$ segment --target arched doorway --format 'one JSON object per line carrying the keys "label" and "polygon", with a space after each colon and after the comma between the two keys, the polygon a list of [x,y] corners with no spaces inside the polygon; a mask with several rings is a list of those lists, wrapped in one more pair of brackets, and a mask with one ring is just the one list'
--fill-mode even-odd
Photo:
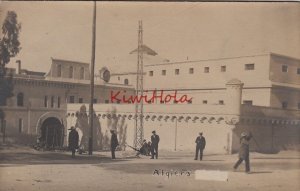
{"label": "arched doorway", "polygon": [[60,121],[56,118],[54,117],[50,117],[46,119],[42,123],[40,131],[41,132],[40,137],[40,141],[44,143],[46,147],[51,148],[62,147],[63,145],[64,131],[64,127]]}

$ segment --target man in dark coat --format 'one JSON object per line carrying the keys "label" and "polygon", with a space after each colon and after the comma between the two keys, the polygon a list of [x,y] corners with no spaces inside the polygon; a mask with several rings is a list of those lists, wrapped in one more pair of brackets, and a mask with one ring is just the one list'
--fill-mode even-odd
{"label": "man in dark coat", "polygon": [[239,158],[235,165],[234,166],[234,170],[236,170],[241,163],[245,160],[245,169],[246,173],[250,173],[250,168],[249,151],[249,142],[252,137],[252,133],[248,134],[244,132],[241,135],[240,142],[241,146],[240,144],[239,154]]}
{"label": "man in dark coat", "polygon": [[136,155],[137,156],[141,155],[139,154],[143,155],[147,155],[148,151],[148,144],[146,140],[144,139],[141,147],[138,151]]}
{"label": "man in dark coat", "polygon": [[69,145],[68,143],[69,148],[72,152],[72,158],[75,158],[75,153],[76,149],[78,149],[79,136],[77,131],[75,129],[73,125],[71,128],[72,129],[68,129],[72,131],[69,132],[69,137],[68,141]]}
{"label": "man in dark coat", "polygon": [[147,156],[150,156],[151,154],[151,143],[152,142],[148,141],[147,146]]}
{"label": "man in dark coat", "polygon": [[160,140],[159,136],[156,134],[156,131],[152,131],[151,142],[151,159],[154,159],[154,154],[157,160],[158,157],[158,144]]}
{"label": "man in dark coat", "polygon": [[204,137],[203,138],[203,134],[204,133],[200,132],[198,137],[197,137],[195,142],[196,144],[196,152],[195,159],[193,160],[198,160],[199,150],[200,152],[200,160],[202,160],[203,156],[203,150],[204,150],[206,145],[206,141]]}
{"label": "man in dark coat", "polygon": [[109,131],[111,132],[111,149],[112,159],[116,159],[115,154],[115,150],[118,145],[119,145],[117,137],[117,135],[116,135],[114,130]]}

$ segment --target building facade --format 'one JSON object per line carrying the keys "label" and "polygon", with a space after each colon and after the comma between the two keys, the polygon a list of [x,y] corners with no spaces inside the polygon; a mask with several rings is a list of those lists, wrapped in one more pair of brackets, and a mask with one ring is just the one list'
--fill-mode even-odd
{"label": "building facade", "polygon": [[[52,59],[52,63],[48,74],[21,69],[21,63],[18,61],[16,69],[8,69],[8,73],[13,74],[13,92],[14,96],[8,99],[6,105],[0,108],[5,113],[5,118],[1,120],[2,128],[2,134],[5,125],[5,133],[8,141],[12,139],[17,142],[24,143],[35,143],[38,137],[48,145],[53,147],[66,145],[68,133],[66,119],[66,113],[67,105],[71,103],[90,103],[90,81],[89,64],[79,62],[56,59]],[[126,90],[127,94],[131,94],[135,91],[128,86],[105,83],[103,80],[95,79],[94,96],[94,103],[108,104],[110,99],[110,91]]]}
{"label": "building facade", "polygon": [[[273,152],[289,148],[299,148],[300,141],[300,60],[273,53],[241,57],[175,62],[160,58],[157,53],[144,45],[144,94],[146,98],[141,99],[144,103],[144,112],[142,116],[136,115],[134,102],[136,75],[134,68],[126,67],[126,71],[113,71],[109,84],[97,78],[95,82],[94,145],[94,149],[103,150],[109,149],[110,129],[116,130],[122,149],[129,149],[126,145],[133,145],[135,134],[134,120],[139,117],[143,118],[144,124],[143,131],[145,139],[149,140],[153,129],[161,136],[160,149],[165,150],[175,150],[194,151],[195,139],[199,132],[203,132],[208,142],[206,152],[220,154],[237,152],[241,131],[251,131],[257,140],[251,143],[251,148],[257,151]],[[14,86],[14,96],[7,101],[7,105],[1,108],[5,113],[7,137],[19,137],[15,140],[27,139],[30,134],[34,139],[41,138],[49,146],[65,146],[70,126],[75,126],[80,135],[80,146],[86,150],[89,132],[88,116],[89,90],[89,65],[85,63],[56,59],[52,59],[51,70],[46,74],[23,70],[19,62],[16,70],[12,70]],[[126,62],[136,61],[136,51],[131,51],[130,58]],[[114,98],[113,94],[118,95]]]}
{"label": "building facade", "polygon": [[[145,125],[145,135],[150,136],[151,129],[168,126],[164,119],[176,121],[180,119],[182,126],[179,131],[182,137],[178,136],[177,140],[182,139],[182,150],[194,150],[193,140],[188,140],[202,131],[208,136],[208,140],[220,140],[220,146],[208,149],[213,153],[231,153],[237,151],[239,144],[239,136],[242,131],[250,131],[254,133],[256,142],[252,142],[252,149],[259,151],[272,152],[288,148],[299,148],[300,142],[300,130],[299,126],[300,112],[300,60],[286,56],[273,53],[257,55],[201,60],[189,60],[178,62],[171,62],[165,59],[157,59],[155,55],[151,55],[144,51],[144,55],[148,58],[144,62],[144,91],[150,98],[154,91],[159,96],[163,93],[165,95],[177,93],[177,98],[186,95],[192,100],[184,102],[173,100],[169,101],[157,99],[149,101],[144,108],[154,108],[149,111],[150,119],[159,120],[159,125]],[[135,86],[136,72],[133,70],[125,72],[112,73],[112,82],[125,81]],[[232,91],[228,91],[228,84],[233,79],[242,83],[240,98]],[[162,128],[156,131],[164,134],[165,139],[168,139],[168,131]],[[239,105],[240,109],[232,113],[233,103]],[[178,107],[181,112],[173,113],[173,107]],[[176,147],[174,142],[172,147],[168,146],[164,149]],[[162,108],[166,109],[161,113]]]}
{"label": "building facade", "polygon": [[[155,129],[160,138],[159,150],[194,152],[195,148],[195,140],[199,132],[203,132],[207,142],[205,153],[210,154],[230,154],[238,151],[240,144],[239,140],[241,132],[252,132],[254,138],[250,146],[252,151],[272,153],[287,149],[298,149],[300,141],[300,110],[277,109],[268,107],[240,104],[242,97],[242,84],[239,80],[235,79],[226,83],[226,94],[228,95],[225,100],[226,104],[206,104],[201,106],[194,104],[165,104],[145,103],[143,115],[135,115],[135,104],[99,104],[95,105],[95,117],[94,136],[101,141],[102,150],[109,149],[110,129],[116,130],[121,148],[131,150],[127,145],[134,145],[135,130],[135,119],[139,117],[143,119],[143,131],[144,139],[150,141],[151,133]],[[86,108],[87,104],[68,104],[67,113],[67,122],[68,126],[73,126],[77,124],[84,124],[79,129],[89,129],[87,122],[88,116],[87,110],[81,108]]]}
{"label": "building facade", "polygon": [[[241,103],[253,105],[297,110],[300,109],[300,60],[286,56],[272,53],[258,55],[237,57],[202,60],[174,62],[152,59],[155,61],[145,61],[144,72],[144,90],[151,92],[155,90],[159,91],[170,92],[177,91],[180,96],[186,94],[193,97],[192,103],[201,105],[210,103],[215,104],[225,104],[225,83],[234,78],[238,79],[244,83]],[[115,73],[112,74],[112,82],[128,82],[135,87],[136,70],[131,72]],[[146,56],[151,57],[151,55]]]}

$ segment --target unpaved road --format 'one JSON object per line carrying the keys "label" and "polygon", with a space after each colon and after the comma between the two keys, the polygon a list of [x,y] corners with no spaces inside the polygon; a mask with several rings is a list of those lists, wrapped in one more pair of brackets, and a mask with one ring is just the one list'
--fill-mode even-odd
{"label": "unpaved road", "polygon": [[[205,156],[204,161],[193,161],[193,153],[173,152],[167,152],[161,151],[162,154],[158,160],[151,160],[147,157],[138,158],[128,157],[128,153],[117,152],[117,160],[110,160],[108,152],[94,152],[94,156],[81,155],[74,159],[70,159],[70,153],[64,152],[44,152],[36,151],[30,148],[13,146],[7,147],[1,145],[0,156],[0,191],[33,191],[37,190],[50,191],[81,191],[85,190],[90,191],[140,190],[201,190],[208,191],[212,190],[219,191],[237,191],[241,190],[246,191],[260,190],[265,191],[283,191],[281,190],[293,191],[300,190],[300,156],[299,152],[286,151],[275,154],[267,154],[251,153],[251,174],[244,174],[244,165],[242,164],[238,172],[232,172],[232,167],[237,158],[237,155],[211,155]],[[213,181],[195,180],[195,170],[218,170],[230,173],[227,181]],[[156,169],[159,174],[154,173]],[[169,171],[169,177],[166,175]],[[164,173],[162,176],[162,169]]]}

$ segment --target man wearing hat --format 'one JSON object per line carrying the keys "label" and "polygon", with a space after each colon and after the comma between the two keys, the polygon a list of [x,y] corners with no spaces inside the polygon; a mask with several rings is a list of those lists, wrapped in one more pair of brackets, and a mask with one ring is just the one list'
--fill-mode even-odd
{"label": "man wearing hat", "polygon": [[69,148],[72,152],[72,158],[75,158],[75,152],[78,147],[79,137],[78,132],[76,131],[74,126],[73,126],[68,130],[70,130],[68,138],[69,138],[68,141],[69,145],[68,143]]}
{"label": "man wearing hat", "polygon": [[244,133],[241,133],[240,144],[239,154],[239,158],[235,165],[234,166],[234,170],[236,170],[241,163],[245,160],[245,169],[246,173],[250,173],[250,168],[249,151],[249,142],[252,137],[252,133],[248,134],[246,132],[242,132]]}
{"label": "man wearing hat", "polygon": [[116,135],[114,130],[110,130],[111,134],[111,149],[112,159],[116,159],[115,154],[115,150],[118,145],[119,145],[117,137],[117,135]]}
{"label": "man wearing hat", "polygon": [[200,160],[202,160],[203,156],[203,150],[204,150],[206,145],[206,141],[204,137],[203,138],[203,134],[204,133],[200,132],[198,137],[197,137],[195,142],[196,144],[196,152],[195,159],[193,160],[198,160],[199,150],[200,152]]}
{"label": "man wearing hat", "polygon": [[158,144],[160,140],[159,136],[156,134],[156,131],[152,131],[151,142],[151,159],[154,159],[154,154],[157,160],[158,157]]}

